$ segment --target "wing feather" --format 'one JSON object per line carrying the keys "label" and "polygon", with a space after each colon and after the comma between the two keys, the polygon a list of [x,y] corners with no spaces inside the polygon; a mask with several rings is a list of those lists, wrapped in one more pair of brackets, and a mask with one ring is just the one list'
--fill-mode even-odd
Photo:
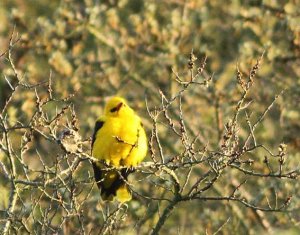
{"label": "wing feather", "polygon": [[94,129],[94,133],[93,133],[91,146],[93,149],[94,141],[95,143],[97,133],[101,128],[104,124],[104,121],[99,120],[97,121],[96,121]]}

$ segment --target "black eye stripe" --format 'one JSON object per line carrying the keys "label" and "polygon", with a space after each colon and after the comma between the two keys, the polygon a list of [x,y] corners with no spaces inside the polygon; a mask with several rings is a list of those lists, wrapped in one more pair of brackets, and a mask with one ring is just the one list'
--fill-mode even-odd
{"label": "black eye stripe", "polygon": [[119,111],[123,104],[122,102],[120,103],[115,107],[110,110],[111,113],[118,111]]}
{"label": "black eye stripe", "polygon": [[111,109],[110,112],[116,112],[118,109],[118,107],[115,107]]}

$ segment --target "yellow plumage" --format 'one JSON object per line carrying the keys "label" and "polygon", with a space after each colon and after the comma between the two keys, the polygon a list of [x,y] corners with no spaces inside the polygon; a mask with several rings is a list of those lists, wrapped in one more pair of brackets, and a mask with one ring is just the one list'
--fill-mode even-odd
{"label": "yellow plumage", "polygon": [[[92,156],[102,161],[93,163],[94,172],[97,184],[101,191],[102,200],[112,200],[116,197],[117,200],[121,202],[129,201],[131,197],[126,181],[128,176],[132,171],[133,167],[138,165],[144,158],[147,152],[147,138],[139,117],[128,105],[125,99],[118,97],[114,97],[108,101],[105,107],[104,115],[96,121],[92,144]],[[116,169],[104,170],[110,167]]]}

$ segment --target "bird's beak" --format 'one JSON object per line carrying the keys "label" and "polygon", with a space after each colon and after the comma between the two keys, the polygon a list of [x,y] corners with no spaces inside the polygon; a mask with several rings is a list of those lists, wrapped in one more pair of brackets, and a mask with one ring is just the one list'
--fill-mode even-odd
{"label": "bird's beak", "polygon": [[121,103],[120,103],[115,107],[117,112],[118,112],[123,105],[122,101]]}

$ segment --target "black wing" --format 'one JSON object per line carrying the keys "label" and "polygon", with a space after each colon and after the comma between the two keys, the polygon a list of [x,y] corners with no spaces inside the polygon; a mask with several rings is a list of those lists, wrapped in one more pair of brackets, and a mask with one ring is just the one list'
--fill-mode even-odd
{"label": "black wing", "polygon": [[[97,185],[100,190],[102,199],[105,200],[110,200],[115,196],[116,196],[117,191],[121,186],[126,185],[126,182],[129,174],[133,172],[133,170],[128,168],[124,168],[119,171],[114,169],[112,170],[107,171],[102,170],[101,166],[97,165],[94,161],[92,164],[93,166],[94,174]],[[114,177],[113,179],[109,177],[111,177],[111,173],[113,173]],[[108,185],[107,181],[112,181]]]}
{"label": "black wing", "polygon": [[[99,188],[100,188],[101,183],[100,185],[100,183],[103,177],[101,173],[101,169],[97,166],[95,162],[92,162],[94,173],[95,179]],[[100,130],[104,123],[104,121],[96,121],[93,134],[92,139],[91,148],[93,148],[94,143],[96,139],[97,132]]]}
{"label": "black wing", "polygon": [[96,135],[99,129],[103,126],[104,122],[105,121],[96,121],[94,129],[94,133],[93,133],[91,146],[93,149],[93,145],[95,141],[96,137]]}

